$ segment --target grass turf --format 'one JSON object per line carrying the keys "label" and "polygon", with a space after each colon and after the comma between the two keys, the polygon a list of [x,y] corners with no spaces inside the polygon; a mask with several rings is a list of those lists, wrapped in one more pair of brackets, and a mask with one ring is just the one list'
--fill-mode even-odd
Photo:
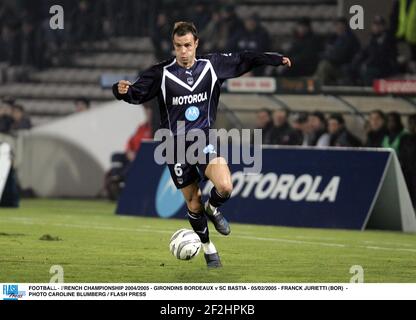
{"label": "grass turf", "polygon": [[103,201],[55,200],[24,200],[20,209],[0,209],[0,283],[48,282],[52,276],[49,272],[52,265],[61,265],[64,270],[65,283],[88,282],[149,282],[153,283],[170,282],[279,282],[350,282],[350,266],[357,265],[364,267],[364,282],[416,282],[416,235],[392,232],[329,230],[246,225],[232,223],[232,234],[228,237],[219,236],[211,225],[211,237],[220,253],[224,267],[219,270],[207,270],[202,254],[190,261],[179,261],[170,254],[168,247],[170,236],[179,228],[191,228],[186,220],[181,220],[118,216],[114,214],[114,204]]}

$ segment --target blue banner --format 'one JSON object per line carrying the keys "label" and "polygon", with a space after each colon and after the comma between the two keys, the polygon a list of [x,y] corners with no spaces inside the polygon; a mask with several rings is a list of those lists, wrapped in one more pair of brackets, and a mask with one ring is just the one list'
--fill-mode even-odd
{"label": "blue banner", "polygon": [[[261,174],[247,175],[243,173],[243,165],[230,165],[234,189],[232,198],[220,209],[231,222],[237,222],[268,225],[352,229],[362,229],[378,191],[390,155],[389,151],[378,151],[354,149],[321,149],[305,148],[263,147]],[[153,154],[156,143],[144,143],[132,166],[117,208],[117,214],[148,216],[167,218],[184,218],[186,214],[185,204],[181,191],[176,189],[166,165],[156,165]],[[208,197],[212,184],[201,183],[204,199]]]}

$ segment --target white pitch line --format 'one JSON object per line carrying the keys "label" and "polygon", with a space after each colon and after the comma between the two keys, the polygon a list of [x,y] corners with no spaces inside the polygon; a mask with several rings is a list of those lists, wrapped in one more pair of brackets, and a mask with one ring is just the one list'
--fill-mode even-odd
{"label": "white pitch line", "polygon": [[172,233],[172,230],[167,230],[143,228],[129,228],[117,227],[98,225],[84,225],[74,224],[56,223],[52,223],[37,221],[32,220],[34,219],[29,219],[25,220],[24,218],[12,218],[8,219],[0,218],[0,220],[7,220],[16,222],[24,224],[35,225],[49,226],[60,227],[72,228],[89,229],[105,230],[122,231],[146,232],[165,233]]}
{"label": "white pitch line", "polygon": [[[0,220],[9,221],[13,221],[25,224],[38,225],[62,227],[87,229],[108,230],[119,231],[142,232],[147,232],[169,234],[173,232],[172,230],[150,229],[148,225],[144,228],[128,228],[97,225],[79,225],[75,224],[51,223],[36,221],[31,218],[20,217],[0,218]],[[281,238],[270,238],[251,236],[246,236],[237,234],[233,234],[233,238],[236,238],[248,240],[267,241],[288,243],[295,244],[301,244],[323,246],[329,247],[352,248],[354,247],[352,246],[344,244],[334,243],[318,242],[297,240]],[[412,252],[416,253],[416,249],[402,248],[393,248],[370,246],[357,246],[361,248],[372,250],[401,251]]]}
{"label": "white pitch line", "polygon": [[[120,231],[143,232],[162,233],[166,233],[171,234],[173,230],[150,229],[148,225],[146,228],[127,228],[107,226],[98,226],[70,224],[58,223],[49,223],[31,220],[26,220],[23,218],[15,219],[17,218],[11,218],[8,220],[14,220],[23,224],[40,225],[49,226],[75,228],[88,229],[107,230]],[[323,246],[338,247],[345,247],[345,245],[341,244],[314,242],[298,240],[287,239],[281,238],[266,238],[262,237],[246,236],[236,234],[232,237],[241,239],[263,241],[269,241],[289,243],[296,244],[303,244]],[[0,220],[7,220],[9,219],[0,218]]]}
{"label": "white pitch line", "polygon": [[[384,245],[389,245],[398,246],[396,245],[402,246],[406,246],[411,247],[415,246],[413,244],[405,243],[389,242],[383,242]],[[373,244],[379,244],[379,242],[377,241],[366,240],[362,242],[368,244],[370,245]]]}
{"label": "white pitch line", "polygon": [[388,248],[372,246],[361,246],[359,247],[368,249],[377,250],[389,250],[393,249],[394,251],[398,251],[415,252],[416,254],[416,249],[400,248]]}
{"label": "white pitch line", "polygon": [[308,241],[296,240],[280,238],[267,238],[261,237],[247,236],[243,236],[235,235],[233,236],[242,239],[252,240],[265,241],[272,241],[289,243],[300,244],[317,245],[321,246],[340,247],[346,247],[346,245],[342,244],[330,243],[314,242]]}

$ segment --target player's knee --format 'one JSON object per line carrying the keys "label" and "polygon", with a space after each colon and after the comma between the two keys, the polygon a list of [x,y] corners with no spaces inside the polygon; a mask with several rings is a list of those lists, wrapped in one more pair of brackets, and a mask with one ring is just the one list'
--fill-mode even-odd
{"label": "player's knee", "polygon": [[233,190],[233,186],[231,182],[232,181],[223,181],[216,186],[216,188],[218,192],[222,197],[227,198],[231,196]]}
{"label": "player's knee", "polygon": [[203,211],[202,201],[188,201],[187,204],[188,210],[194,213],[198,213]]}
{"label": "player's knee", "polygon": [[201,192],[197,192],[199,193],[193,195],[187,199],[186,200],[187,206],[190,211],[196,213],[203,211],[202,198]]}

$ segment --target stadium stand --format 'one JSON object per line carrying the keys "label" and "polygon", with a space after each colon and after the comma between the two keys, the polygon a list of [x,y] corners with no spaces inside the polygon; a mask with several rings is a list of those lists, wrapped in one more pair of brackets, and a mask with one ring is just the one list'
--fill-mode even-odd
{"label": "stadium stand", "polygon": [[[104,35],[97,31],[93,39],[62,47],[49,65],[38,68],[23,66],[2,62],[0,66],[0,80],[2,84],[0,88],[0,97],[11,96],[24,107],[31,116],[35,126],[75,112],[74,100],[81,96],[90,100],[93,108],[98,107],[103,102],[113,100],[112,92],[101,86],[100,82],[104,75],[122,75],[126,78],[135,78],[139,72],[157,61],[152,38],[154,27],[152,20],[157,13],[154,8],[162,8],[162,12],[168,12],[168,23],[177,18],[179,8],[173,8],[169,1],[162,1],[153,7],[146,8],[150,12],[141,23],[140,32],[134,34],[123,27]],[[221,113],[225,115],[218,124],[227,127],[253,127],[253,113],[263,107],[272,109],[287,108],[294,112],[308,112],[319,110],[328,115],[336,111],[346,116],[347,125],[358,128],[357,135],[364,137],[363,125],[365,116],[373,109],[381,109],[386,112],[398,110],[405,118],[416,110],[416,99],[391,96],[375,96],[371,87],[352,88],[348,87],[323,87],[315,94],[285,94],[284,90],[274,95],[244,94],[223,93],[222,98],[222,108]],[[217,1],[211,4],[205,3],[207,14],[222,6],[226,6],[237,13],[238,19],[242,20],[255,16],[271,36],[271,50],[280,50],[284,52],[293,36],[293,29],[297,22],[306,17],[310,18],[313,29],[318,36],[325,39],[330,37],[335,19],[342,12],[340,2],[336,0],[301,0],[291,1],[277,0],[273,1],[248,0],[239,2]],[[190,10],[187,15],[192,17],[193,6],[189,6]]]}

